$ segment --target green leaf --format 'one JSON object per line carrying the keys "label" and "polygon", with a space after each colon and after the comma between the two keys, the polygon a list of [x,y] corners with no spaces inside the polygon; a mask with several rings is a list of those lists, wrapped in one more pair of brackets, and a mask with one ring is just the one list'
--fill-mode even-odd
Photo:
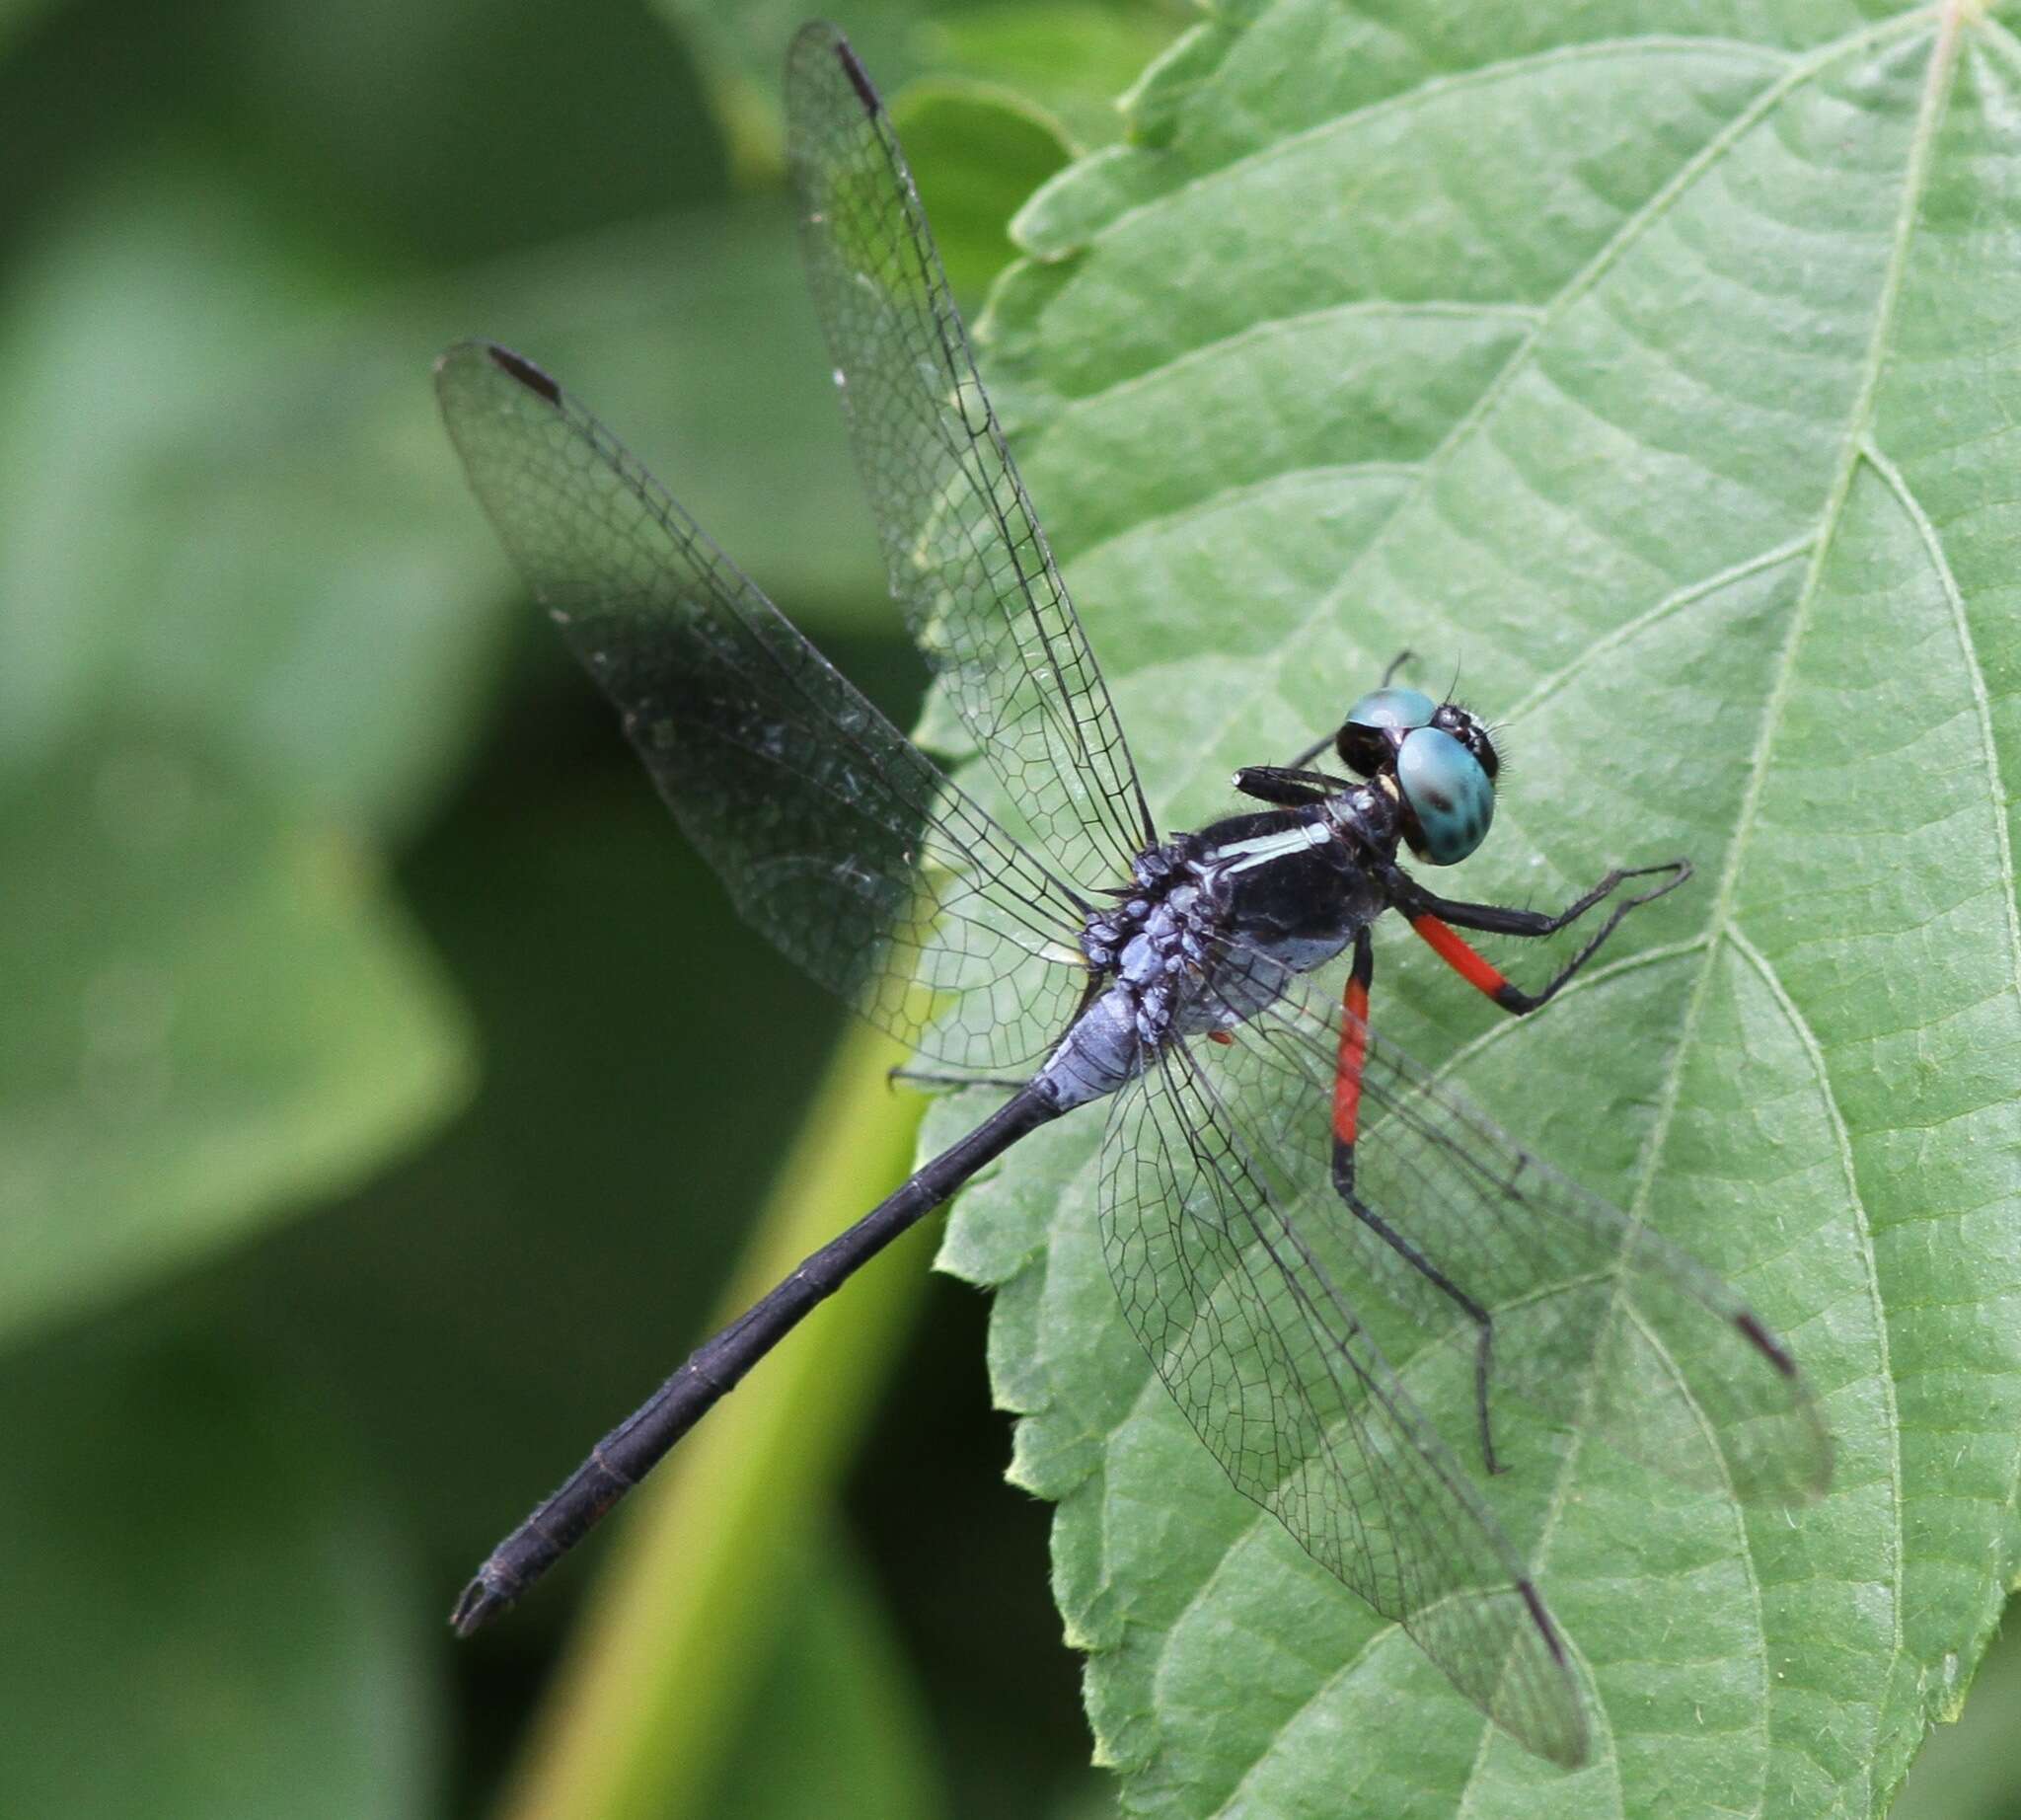
{"label": "green leaf", "polygon": [[0,1384],[0,1433],[6,1434],[11,1468],[0,1479],[0,1594],[9,1641],[0,1655],[0,1707],[6,1714],[5,1782],[10,1812],[128,1820],[200,1815],[206,1820],[419,1820],[429,1807],[436,1712],[424,1662],[431,1642],[418,1597],[354,1458],[331,1436],[328,1413],[275,1392],[275,1359],[213,1339],[115,1340],[103,1330],[13,1362]]}
{"label": "green leaf", "polygon": [[[1007,4],[973,6],[933,16],[919,34],[931,67],[1009,87],[1032,99],[1065,124],[1078,151],[1119,138],[1125,119],[1117,101],[1145,63],[1166,48],[1186,20],[1184,9],[1151,0],[1011,0]],[[925,162],[908,137],[907,147],[917,166]]]}
{"label": "green leaf", "polygon": [[2021,1707],[2021,1632],[2008,1621],[1979,1665],[1970,1685],[1970,1697],[1955,1724],[1940,1725],[1917,1760],[1891,1813],[1892,1820],[2009,1820],[2015,1809],[2013,1739],[2017,1707]]}
{"label": "green leaf", "polygon": [[[701,0],[654,0],[669,29],[690,45],[707,83],[736,170],[757,183],[775,181],[784,170],[784,123],[780,90],[785,47],[809,14],[801,0],[752,0],[728,9]],[[886,100],[896,97],[904,85],[928,69],[922,29],[930,14],[925,0],[865,0],[850,9],[847,27],[859,55],[874,73]],[[1001,227],[1001,217],[985,226],[992,232]]]}
{"label": "green leaf", "polygon": [[1066,163],[1069,154],[1055,123],[1008,91],[982,84],[938,79],[908,85],[892,115],[907,148],[934,226],[936,244],[954,289],[962,297],[981,297],[1015,252],[1005,227],[1020,201]]}
{"label": "green leaf", "polygon": [[454,1106],[471,1071],[459,1024],[404,918],[388,909],[360,856],[334,837],[301,833],[185,737],[120,728],[85,742],[0,796],[0,852],[8,857],[8,914],[0,940],[8,1012],[0,1022],[0,1342],[154,1280],[280,1213],[353,1182]]}
{"label": "green leaf", "polygon": [[[1169,40],[1184,19],[1172,0],[1011,0],[1000,4],[936,7],[919,0],[861,0],[841,21],[856,51],[902,121],[916,79],[959,80],[1021,96],[1025,108],[1061,123],[1076,150],[1115,139],[1123,124],[1114,100],[1144,62]],[[658,0],[658,9],[697,50],[737,162],[751,174],[776,172],[781,162],[780,75],[783,47],[808,15],[802,0],[755,0],[728,10],[694,0]],[[936,239],[944,251],[950,232],[963,228],[997,236],[1007,211],[959,222],[930,196]],[[991,123],[979,145],[951,147],[959,162],[984,175],[990,141],[1000,129]],[[923,187],[932,178],[923,146],[908,126],[906,142]],[[1013,161],[995,174],[1008,187],[1022,167]]]}
{"label": "green leaf", "polygon": [[[0,327],[0,463],[11,478],[0,510],[0,774],[37,764],[84,728],[138,713],[200,729],[272,797],[351,822],[409,817],[469,739],[498,635],[496,574],[456,553],[467,510],[453,463],[444,461],[424,377],[432,336],[418,341],[392,389],[383,356],[346,341],[333,316],[342,289],[333,268],[238,202],[202,169],[164,161],[143,174],[122,169],[24,255],[27,272]],[[482,550],[483,526],[469,522],[464,549]]]}
{"label": "green leaf", "polygon": [[[1020,218],[1031,262],[998,287],[988,352],[1030,487],[1115,693],[1161,828],[1227,813],[1229,771],[1301,748],[1404,645],[1511,732],[1517,760],[1488,849],[1442,888],[1465,898],[1562,903],[1612,865],[1689,854],[1697,879],[1623,928],[1605,966],[1535,1019],[1510,1024],[1389,927],[1379,929],[1376,1023],[1546,1157],[1727,1274],[1795,1347],[1839,1446],[1832,1495],[1795,1516],[1688,1494],[1594,1443],[1484,1491],[1534,1546],[1541,1581],[1592,1693],[1593,1765],[1567,1779],[1527,1758],[1223,1479],[1124,1328],[1094,1236],[1095,1118],[1045,1134],[961,1204],[943,1257],[961,1275],[999,1285],[992,1352],[998,1397],[1022,1413],[1013,1478],[1057,1502],[1056,1589],[1069,1637],[1085,1650],[1097,1755],[1120,1769],[1129,1810],[1166,1815],[1879,1813],[1984,1644],[2015,1567],[2009,1511],[2021,1435],[2021,1012],[2011,808],[2021,760],[2021,647],[2013,618],[2021,410],[2021,45],[1973,5],[1900,11],[1821,4],[1385,9],[1294,0],[1223,14],[1172,50],[1134,96],[1136,142],[1069,170]],[[1499,958],[1528,980],[1548,961],[1505,944]],[[1437,1362],[1401,1333],[1406,1380]]]}
{"label": "green leaf", "polygon": [[439,285],[376,289],[359,305],[334,273],[252,210],[227,204],[204,169],[168,163],[142,176],[122,171],[27,256],[28,274],[0,323],[0,462],[12,478],[0,511],[0,774],[34,765],[85,727],[140,710],[199,729],[268,795],[347,826],[397,831],[414,823],[468,753],[510,629],[535,629],[442,434],[427,364],[454,338],[482,332],[517,343],[584,389],[774,593],[818,627],[859,620],[879,600],[874,557],[784,210],[767,204],[698,210],[640,234],[582,242]]}

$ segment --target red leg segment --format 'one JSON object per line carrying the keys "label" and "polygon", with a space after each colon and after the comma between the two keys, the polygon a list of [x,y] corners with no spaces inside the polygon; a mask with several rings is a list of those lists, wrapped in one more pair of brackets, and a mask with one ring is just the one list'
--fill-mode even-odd
{"label": "red leg segment", "polygon": [[1411,927],[1443,960],[1469,984],[1508,1010],[1526,1009],[1525,997],[1501,972],[1449,925],[1430,912],[1422,912],[1411,918]]}
{"label": "red leg segment", "polygon": [[1333,1133],[1338,1144],[1351,1147],[1356,1139],[1359,1106],[1367,1048],[1369,996],[1368,983],[1357,968],[1350,976],[1344,993],[1333,1102]]}

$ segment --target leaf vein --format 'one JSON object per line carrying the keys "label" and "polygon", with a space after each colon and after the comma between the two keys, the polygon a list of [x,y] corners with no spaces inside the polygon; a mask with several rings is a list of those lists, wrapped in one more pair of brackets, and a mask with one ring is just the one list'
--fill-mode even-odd
{"label": "leaf vein", "polygon": [[1886,1453],[1890,1491],[1890,1577],[1894,1658],[1900,1659],[1904,1646],[1903,1614],[1906,1540],[1904,1529],[1904,1473],[1898,1403],[1886,1305],[1881,1289],[1872,1219],[1860,1189],[1850,1133],[1835,1096],[1830,1091],[1830,1070],[1818,1034],[1788,991],[1776,968],[1736,924],[1724,932],[1739,955],[1755,971],[1809,1058],[1820,1085],[1820,1101],[1826,1114],[1858,1239],[1857,1252],[1865,1280],[1878,1351],[1878,1383],[1886,1413],[1883,1426],[1891,1441]]}
{"label": "leaf vein", "polygon": [[1084,411],[1158,385],[1193,366],[1209,363],[1253,343],[1264,342],[1310,328],[1362,318],[1413,321],[1508,322],[1534,326],[1542,316],[1540,307],[1514,303],[1441,299],[1405,300],[1367,297],[1282,315],[1260,317],[1224,336],[1188,346],[1174,356],[1089,392],[1071,395],[1034,444],[1041,447]]}
{"label": "leaf vein", "polygon": [[[1672,179],[1622,221],[1591,261],[1549,301],[1535,327],[1516,347],[1471,410],[1461,417],[1421,465],[1413,493],[1347,568],[1338,586],[1319,597],[1288,643],[1295,648],[1309,642],[1316,626],[1336,612],[1371,551],[1377,549],[1411,500],[1423,496],[1457,452],[1481,428],[1519,376],[1531,366],[1544,335],[1710,169],[1788,95],[1836,61],[1927,25],[1927,10],[1920,10],[1834,41],[1790,67],[1680,167]],[[1252,711],[1261,690],[1254,686],[1234,692],[1220,731],[1223,735]],[[1218,747],[1219,738],[1198,748],[1205,753]]]}
{"label": "leaf vein", "polygon": [[[1229,162],[1191,175],[1175,187],[1119,211],[1102,225],[1104,234],[1225,178],[1266,167],[1273,161],[1345,130],[1396,113],[1405,113],[1456,93],[1496,84],[1570,63],[1645,54],[1726,54],[1772,69],[1788,69],[1790,54],[1734,38],[1652,36],[1595,40],[1499,61],[1470,70],[1428,78],[1411,89],[1338,113]],[[1862,37],[1889,30],[1898,22],[1892,21]]]}
{"label": "leaf vein", "polygon": [[2005,813],[2006,802],[1986,684],[1969,623],[1962,592],[1933,525],[1904,476],[1869,434],[1862,439],[1862,454],[1890,491],[1912,523],[1945,597],[1969,681],[1980,744],[1988,785],[2000,875],[2007,887],[2003,894],[2010,958],[2009,976],[2021,998],[2021,931],[2014,900],[2015,872]]}
{"label": "leaf vein", "polygon": [[1251,499],[1266,498],[1275,489],[1322,477],[1336,477],[1345,484],[1365,480],[1394,479],[1407,482],[1416,476],[1416,463],[1372,461],[1288,468],[1256,480],[1226,488],[1167,512],[1146,515],[1075,551],[1069,562],[1074,568],[1144,533],[1170,531]]}

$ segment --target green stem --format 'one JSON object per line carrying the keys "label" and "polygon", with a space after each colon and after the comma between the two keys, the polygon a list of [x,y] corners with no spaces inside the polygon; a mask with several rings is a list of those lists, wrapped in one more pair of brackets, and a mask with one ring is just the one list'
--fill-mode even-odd
{"label": "green stem", "polygon": [[[833,1304],[816,1310],[671,1456],[619,1518],[624,1528],[532,1731],[528,1752],[498,1807],[499,1820],[680,1820],[712,1794],[724,1744],[782,1622],[786,1575],[776,1570],[822,1513],[919,1296],[936,1223],[926,1222],[860,1272]],[[803,1132],[788,1156],[725,1302],[725,1317],[741,1310],[882,1196],[911,1167],[923,1100],[888,1087],[887,1070],[901,1056],[887,1039],[858,1030],[839,1049]]]}

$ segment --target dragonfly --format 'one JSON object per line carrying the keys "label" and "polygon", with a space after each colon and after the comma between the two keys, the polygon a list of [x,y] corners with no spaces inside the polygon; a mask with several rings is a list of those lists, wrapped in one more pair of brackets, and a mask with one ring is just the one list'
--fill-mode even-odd
{"label": "dragonfly", "polygon": [[[1589,965],[1626,916],[1685,882],[1686,860],[1613,870],[1554,914],[1441,897],[1406,870],[1460,862],[1490,831],[1500,760],[1492,731],[1472,711],[1383,677],[1328,734],[1289,761],[1235,772],[1241,813],[1160,837],[1111,698],[983,383],[888,113],[842,33],[818,22],[798,33],[786,63],[788,157],[809,278],[897,604],[996,789],[986,804],[856,691],[606,428],[532,361],[487,341],[459,343],[437,362],[438,399],[475,493],[534,593],[612,703],[657,790],[751,925],[919,1057],[920,1073],[995,1096],[995,1109],[693,1354],[487,1557],[451,1615],[466,1635],[522,1595],[799,1322],[864,1263],[1033,1131],[1098,1106],[1100,1243],[1126,1318],[1181,1411],[1233,1483],[1357,1596],[1411,1636],[1464,1697],[1529,1751],[1569,1768],[1589,1753],[1585,1696],[1558,1625],[1480,1481],[1504,1470],[1509,1398],[1664,1471],[1746,1498],[1800,1503],[1828,1484],[1832,1443],[1791,1350],[1731,1287],[1647,1228],[1556,1173],[1370,1028],[1374,924],[1393,909],[1462,980],[1514,1016],[1535,1013]],[[1377,1341],[1367,1312],[1398,1308],[1464,1381],[1468,1416],[1439,1425]],[[1514,983],[1462,932],[1540,940],[1581,923],[1586,942],[1534,991]]]}

